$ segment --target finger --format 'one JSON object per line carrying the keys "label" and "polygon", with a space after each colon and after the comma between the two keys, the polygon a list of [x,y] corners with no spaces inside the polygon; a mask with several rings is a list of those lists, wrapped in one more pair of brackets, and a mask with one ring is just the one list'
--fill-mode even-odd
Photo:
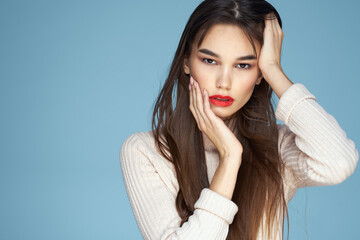
{"label": "finger", "polygon": [[276,27],[276,23],[277,19],[274,13],[272,12],[270,13],[271,21],[270,19],[270,24],[272,28],[273,36],[277,36],[275,35],[279,32],[278,31]]}
{"label": "finger", "polygon": [[271,26],[269,25],[270,23],[270,16],[271,15],[267,14],[266,13],[264,21],[265,23],[265,29],[267,29]]}
{"label": "finger", "polygon": [[271,20],[276,20],[276,16],[274,12],[271,12],[269,13]]}
{"label": "finger", "polygon": [[194,86],[193,88],[191,81],[190,84],[189,89],[189,93],[190,99],[189,108],[193,115],[197,123],[198,123],[198,117],[196,111],[194,107],[193,91]]}
{"label": "finger", "polygon": [[273,12],[270,12],[265,15],[265,20],[270,20],[271,18],[271,13]]}
{"label": "finger", "polygon": [[205,130],[206,126],[203,114],[202,114],[200,109],[201,109],[202,104],[201,99],[202,101],[201,93],[199,96],[199,87],[196,81],[194,79],[194,82],[193,87],[194,85],[193,94],[193,105],[197,115],[198,119],[198,125],[200,130]]}
{"label": "finger", "polygon": [[273,12],[269,12],[271,13],[266,14],[265,21],[265,26],[269,32],[271,31],[273,35],[276,32],[278,32],[274,30],[276,29],[275,26],[274,21],[275,23],[276,18],[275,14]]}
{"label": "finger", "polygon": [[210,122],[208,118],[204,112],[204,103],[203,94],[201,93],[201,89],[197,82],[195,84],[195,88],[197,100],[197,104],[198,110],[203,121],[205,125],[204,127],[209,126],[210,126]]}
{"label": "finger", "polygon": [[279,37],[282,37],[283,36],[283,32],[278,20],[278,19],[275,14],[276,13],[272,12],[272,15],[274,19],[272,22],[274,31],[274,33],[277,33]]}
{"label": "finger", "polygon": [[274,30],[278,37],[281,38],[283,37],[283,32],[280,26],[278,19],[276,18],[273,24],[274,26]]}
{"label": "finger", "polygon": [[195,86],[195,82],[193,78],[191,77],[192,84],[191,88],[192,87],[191,93],[192,97],[192,106],[196,114],[198,114],[196,104],[196,99]]}
{"label": "finger", "polygon": [[[273,35],[274,29],[273,31],[273,26],[272,22],[273,22],[271,13],[270,13],[266,15],[265,20],[265,26],[264,33],[265,37],[267,35],[271,36],[269,35]],[[265,34],[266,33],[268,34]]]}
{"label": "finger", "polygon": [[206,114],[210,121],[214,121],[216,117],[215,113],[212,111],[209,101],[209,97],[208,93],[205,88],[204,91],[204,113]]}
{"label": "finger", "polygon": [[276,17],[274,13],[275,19],[273,22],[274,30],[274,34],[276,43],[279,43],[278,48],[279,46],[278,53],[279,51],[279,56],[280,58],[281,50],[282,42],[284,35],[279,23],[278,19]]}
{"label": "finger", "polygon": [[281,46],[282,42],[283,36],[282,30],[280,26],[277,18],[274,12],[271,12],[270,14],[272,18],[273,19],[269,21],[271,26],[273,39],[274,39],[274,44],[280,43]]}
{"label": "finger", "polygon": [[278,31],[278,32],[282,39],[284,37],[284,33],[283,30],[280,25],[278,20],[277,19],[277,24],[276,24]]}
{"label": "finger", "polygon": [[191,77],[190,76],[191,80],[190,78],[191,84],[191,91],[190,93],[192,101],[191,102],[191,109],[195,119],[198,125],[199,128],[200,126],[200,121],[199,114],[196,104],[196,98],[195,87],[194,82],[195,82],[193,78]]}

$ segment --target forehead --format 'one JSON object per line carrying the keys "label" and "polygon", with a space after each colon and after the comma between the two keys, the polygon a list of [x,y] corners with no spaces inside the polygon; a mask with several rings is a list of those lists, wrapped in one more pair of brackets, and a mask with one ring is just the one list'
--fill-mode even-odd
{"label": "forehead", "polygon": [[[209,28],[202,41],[199,47],[197,47],[201,34],[200,33],[193,45],[193,50],[204,48],[208,48],[214,51],[219,53],[223,52],[227,50],[235,54],[242,53],[255,54],[253,47],[246,33],[242,29],[242,28],[236,25],[230,24],[215,24]],[[258,49],[258,45],[256,41],[254,41],[256,48]]]}

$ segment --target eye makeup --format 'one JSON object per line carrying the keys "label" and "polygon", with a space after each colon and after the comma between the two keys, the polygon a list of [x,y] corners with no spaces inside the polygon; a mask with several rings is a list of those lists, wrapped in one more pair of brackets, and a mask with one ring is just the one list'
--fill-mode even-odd
{"label": "eye makeup", "polygon": [[[215,65],[216,63],[216,61],[212,59],[208,58],[200,58],[202,59],[200,60],[206,64],[211,65]],[[240,67],[238,68],[243,69],[247,70],[251,68],[251,64],[243,63],[238,63],[240,64],[236,64],[236,66],[244,66],[245,64],[245,67]]]}

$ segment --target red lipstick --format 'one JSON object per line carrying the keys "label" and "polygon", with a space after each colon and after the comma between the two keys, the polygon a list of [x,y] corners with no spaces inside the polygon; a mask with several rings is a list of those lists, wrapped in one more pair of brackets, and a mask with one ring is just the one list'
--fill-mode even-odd
{"label": "red lipstick", "polygon": [[232,105],[234,101],[234,99],[229,96],[217,95],[213,95],[209,97],[209,101],[214,105],[222,107],[226,107]]}

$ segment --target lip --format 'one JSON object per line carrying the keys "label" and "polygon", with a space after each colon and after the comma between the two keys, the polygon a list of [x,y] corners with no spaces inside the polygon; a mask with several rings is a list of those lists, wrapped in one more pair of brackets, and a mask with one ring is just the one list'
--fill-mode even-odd
{"label": "lip", "polygon": [[[217,95],[213,95],[209,97],[209,101],[214,105],[222,107],[226,107],[232,105],[234,101],[234,99],[233,98],[229,96]],[[225,99],[223,100],[219,100],[215,98]]]}

